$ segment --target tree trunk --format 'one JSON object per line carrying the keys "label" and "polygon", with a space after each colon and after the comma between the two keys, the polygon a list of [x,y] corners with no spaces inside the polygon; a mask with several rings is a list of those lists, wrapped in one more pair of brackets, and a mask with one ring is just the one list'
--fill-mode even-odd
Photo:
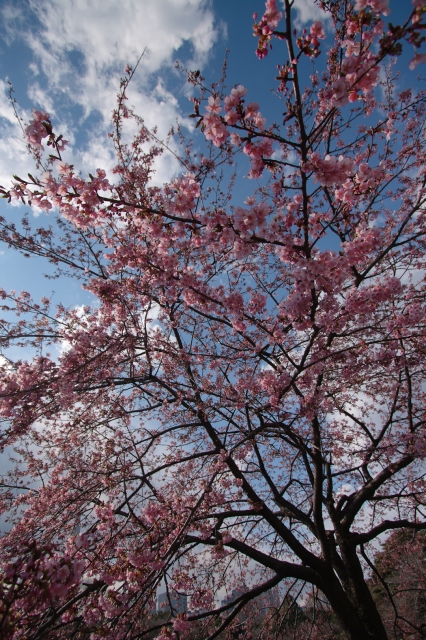
{"label": "tree trunk", "polygon": [[341,584],[334,572],[330,573],[326,578],[322,589],[349,640],[388,640],[388,636],[376,606],[363,577],[359,581],[359,576],[351,576],[349,593]]}

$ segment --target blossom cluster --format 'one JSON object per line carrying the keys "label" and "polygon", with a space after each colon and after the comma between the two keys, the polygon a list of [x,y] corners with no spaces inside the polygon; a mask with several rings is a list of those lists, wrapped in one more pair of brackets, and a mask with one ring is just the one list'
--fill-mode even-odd
{"label": "blossom cluster", "polygon": [[264,131],[266,120],[261,114],[258,102],[250,102],[245,106],[243,99],[247,91],[241,84],[232,89],[230,94],[224,98],[225,117],[221,118],[222,104],[221,99],[217,96],[210,96],[206,108],[206,113],[203,117],[203,129],[206,139],[212,141],[215,146],[220,147],[225,144],[229,137],[233,145],[240,146],[242,142],[240,136],[234,132],[230,134],[227,127],[239,123],[240,127],[247,130],[249,134],[247,142],[243,146],[243,151],[250,159],[251,163],[250,178],[257,178],[262,175],[265,165],[264,160],[270,158],[273,153],[273,140],[266,135],[254,142],[253,135],[257,130]]}
{"label": "blossom cluster", "polygon": [[358,169],[353,175],[352,179],[349,178],[340,185],[334,192],[337,200],[346,203],[355,203],[358,195],[367,194],[385,179],[388,175],[382,160],[378,166],[372,167],[364,162],[360,163]]}
{"label": "blossom cluster", "polygon": [[40,111],[33,109],[33,117],[29,124],[25,128],[25,135],[27,142],[35,147],[43,148],[41,144],[42,139],[50,136],[51,132],[50,115],[46,112]]}
{"label": "blossom cluster", "polygon": [[389,4],[389,0],[356,0],[355,7],[354,7],[356,11],[360,11],[364,10],[369,6],[376,13],[381,13],[387,17],[390,13]]}
{"label": "blossom cluster", "polygon": [[354,55],[350,55],[343,60],[341,67],[342,76],[332,83],[332,99],[334,106],[339,107],[343,106],[358,99],[359,91],[362,91],[365,95],[369,94],[379,81],[380,69],[375,56],[370,51],[360,56]]}
{"label": "blossom cluster", "polygon": [[[320,54],[320,40],[326,38],[326,36],[323,25],[321,21],[317,21],[312,24],[308,34],[304,28],[303,35],[296,39],[296,43],[302,53],[306,55],[312,59],[318,57]],[[297,62],[297,60],[293,62]]]}
{"label": "blossom cluster", "polygon": [[200,196],[200,186],[193,174],[189,173],[175,179],[167,190],[167,191],[171,191],[171,198],[165,202],[165,207],[167,211],[175,215],[184,215],[195,206],[196,199]]}
{"label": "blossom cluster", "polygon": [[112,186],[106,177],[106,172],[101,169],[96,169],[96,176],[92,176],[90,180],[85,180],[74,172],[73,167],[61,161],[56,163],[57,176],[53,175],[52,171],[44,172],[38,182],[33,185],[27,181],[15,182],[10,192],[10,198],[15,199],[21,199],[42,210],[49,211],[56,206],[65,218],[75,221],[81,228],[91,224],[96,224],[96,221],[102,219],[105,212],[99,209],[98,205],[102,202],[99,192],[108,192],[112,190]]}
{"label": "blossom cluster", "polygon": [[48,138],[48,146],[53,145],[59,152],[63,151],[68,143],[68,141],[63,139],[61,135],[56,139],[53,133],[50,115],[46,112],[35,109],[33,111],[33,116],[31,120],[24,130],[25,138],[30,146],[34,148],[36,151],[43,150],[43,147],[41,143],[44,138]]}
{"label": "blossom cluster", "polygon": [[[282,17],[282,12],[278,10],[277,4],[276,0],[267,0],[265,4],[266,5],[266,9],[259,23],[255,23],[253,27],[253,35],[259,38],[256,54],[259,59],[263,58],[267,55],[273,33]],[[253,15],[255,21],[257,18],[257,14]]]}
{"label": "blossom cluster", "polygon": [[[161,187],[150,183],[157,149],[139,117],[134,145],[126,147],[121,135],[121,116],[115,115],[116,185],[101,168],[84,178],[57,154],[35,177],[16,178],[12,190],[0,189],[0,194],[60,215],[55,226],[42,214],[34,230],[29,215],[20,224],[0,218],[0,239],[26,254],[47,257],[60,274],[76,274],[97,303],[90,307],[51,310],[48,296],[36,303],[27,292],[0,292],[1,344],[6,355],[0,363],[1,446],[15,445],[22,461],[5,477],[0,498],[0,511],[10,513],[11,529],[0,537],[1,565],[0,596],[6,603],[7,640],[21,640],[29,635],[66,638],[76,632],[92,640],[158,636],[164,640],[217,634],[219,615],[222,635],[241,630],[235,607],[245,607],[244,618],[270,640],[270,624],[249,611],[253,592],[217,611],[222,588],[267,589],[284,574],[320,585],[341,622],[347,619],[347,603],[357,612],[369,590],[361,563],[350,587],[336,577],[340,570],[352,576],[356,554],[348,559],[335,542],[340,530],[352,548],[399,523],[418,525],[418,507],[425,502],[420,460],[425,454],[425,281],[426,188],[425,93],[388,87],[388,108],[374,104],[373,90],[379,81],[379,62],[388,50],[381,47],[386,0],[359,0],[355,3],[331,3],[331,19],[342,20],[325,74],[313,73],[309,87],[302,86],[304,56],[316,57],[326,31],[319,20],[302,33],[299,52],[279,69],[287,109],[268,126],[258,103],[246,100],[247,90],[241,84],[223,93],[191,74],[201,94],[194,101],[203,147],[182,138],[182,172]],[[173,594],[188,593],[193,614],[172,613],[160,626],[151,606],[162,579]],[[265,57],[273,36],[297,40],[297,31],[277,32],[281,3],[270,0],[258,25],[259,57]],[[34,157],[41,161],[44,141],[61,150],[48,114],[36,111],[25,132]],[[272,177],[252,185],[242,200],[227,167],[237,158],[250,162],[249,178],[260,178],[266,166]],[[374,602],[369,603],[352,637],[374,637],[367,628]],[[412,27],[421,30],[424,2],[416,0]],[[409,492],[392,479],[400,470],[410,478]],[[30,349],[28,359],[15,359],[16,346]],[[339,489],[347,483],[361,487],[342,497]],[[335,110],[358,98],[357,109]],[[128,107],[118,106],[123,118],[131,117]],[[290,2],[285,2],[286,26],[290,20]]]}
{"label": "blossom cluster", "polygon": [[[29,542],[31,553],[28,559],[15,558],[13,561],[3,564],[3,575],[10,585],[10,591],[9,595],[3,594],[6,600],[11,596],[14,588],[26,598],[30,597],[32,601],[32,606],[39,606],[43,601],[54,598],[60,599],[65,597],[72,587],[78,583],[86,565],[85,559],[58,554],[49,545],[40,548],[33,542]],[[30,588],[30,594],[26,592]]]}
{"label": "blossom cluster", "polygon": [[355,171],[355,165],[352,159],[342,155],[338,157],[327,155],[323,158],[318,152],[312,152],[309,156],[309,161],[301,167],[304,172],[314,171],[314,181],[326,187],[332,186],[337,183],[342,183],[346,181],[347,176],[353,175]]}

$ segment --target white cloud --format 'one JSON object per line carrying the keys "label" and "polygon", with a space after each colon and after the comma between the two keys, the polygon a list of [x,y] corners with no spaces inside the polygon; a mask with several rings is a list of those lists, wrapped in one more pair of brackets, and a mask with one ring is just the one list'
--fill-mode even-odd
{"label": "white cloud", "polygon": [[[130,86],[128,104],[133,106],[149,128],[157,125],[159,138],[164,137],[177,118],[183,120],[176,94],[186,86],[185,80],[177,75],[173,67],[178,50],[185,44],[185,64],[190,68],[201,68],[205,63],[218,36],[209,0],[126,0],[122,4],[112,0],[70,0],[64,3],[53,0],[29,0],[24,12],[19,2],[5,4],[1,10],[5,29],[4,37],[10,44],[13,40],[25,43],[33,56],[27,66],[33,75],[26,92],[33,104],[55,116],[56,130],[72,141],[84,131],[84,146],[73,150],[73,162],[84,171],[93,170],[95,164],[110,169],[113,165],[112,148],[106,145],[106,133],[111,129],[110,120],[112,111],[116,106],[116,96],[126,64],[134,65],[144,50],[144,56]],[[14,173],[23,173],[32,166],[30,158],[24,161],[25,145],[22,141],[22,134],[12,120],[10,107],[0,100],[0,115],[7,119],[7,128],[3,122],[2,141],[0,145],[0,179],[10,174],[12,166]],[[176,160],[162,157],[157,164],[159,171],[156,182],[168,180],[176,173],[178,166]],[[74,107],[80,108],[72,126],[64,124],[70,121],[69,111]],[[174,84],[173,89],[161,79],[165,76]],[[96,125],[85,120],[91,116],[96,116]]]}
{"label": "white cloud", "polygon": [[[0,79],[0,185],[7,187],[11,186],[11,173],[24,177],[33,169],[34,163],[28,154],[25,142],[23,140],[23,135],[22,130],[16,118],[8,96],[9,85]],[[25,118],[30,115],[24,113]]]}
{"label": "white cloud", "polygon": [[32,10],[40,23],[40,28],[35,31],[25,31],[22,35],[33,53],[38,65],[48,79],[49,86],[53,91],[65,94],[67,98],[83,107],[85,115],[97,110],[108,123],[111,111],[114,107],[119,78],[126,63],[134,64],[145,49],[145,54],[134,81],[134,88],[146,95],[153,77],[158,77],[159,72],[172,65],[176,56],[176,51],[187,41],[192,47],[192,63],[200,65],[204,63],[216,38],[212,12],[203,0],[158,0],[154,1],[132,0],[119,4],[114,0],[72,0],[68,2],[57,2],[53,0],[38,0],[30,3]]}
{"label": "white cloud", "polygon": [[325,12],[324,10],[319,7],[315,0],[295,0],[293,7],[297,13],[295,24],[296,28],[300,28],[317,20],[325,21],[326,22],[330,20],[330,15]]}
{"label": "white cloud", "polygon": [[43,110],[47,111],[53,117],[56,113],[53,97],[36,82],[34,84],[29,86],[27,93],[34,106],[38,106],[43,108]]}
{"label": "white cloud", "polygon": [[[149,73],[157,72],[164,63],[172,61],[173,53],[187,40],[194,46],[194,57],[203,62],[214,41],[213,14],[202,0],[157,0],[153,2],[145,0],[127,0],[119,5],[115,0],[73,0],[64,3],[53,0],[33,0],[30,4],[42,27],[40,34],[27,34],[28,44],[36,51],[45,72],[49,71],[57,78],[70,70],[67,53],[74,51],[79,52],[85,57],[83,62],[88,74],[94,69],[99,70],[115,67],[123,62],[134,62],[147,46],[145,65]],[[58,68],[55,64],[59,56],[64,59],[67,69]]]}

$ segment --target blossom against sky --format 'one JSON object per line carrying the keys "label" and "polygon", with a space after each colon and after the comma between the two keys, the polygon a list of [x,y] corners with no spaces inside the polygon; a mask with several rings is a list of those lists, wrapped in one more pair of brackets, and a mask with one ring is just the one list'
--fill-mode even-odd
{"label": "blossom against sky", "polygon": [[[22,133],[7,97],[8,81],[13,84],[18,111],[25,122],[29,121],[33,107],[49,112],[57,129],[71,142],[66,157],[85,173],[101,167],[107,170],[115,165],[112,144],[108,144],[107,133],[111,130],[110,117],[114,108],[120,78],[127,64],[134,65],[140,56],[145,51],[129,91],[130,102],[149,127],[158,126],[158,135],[162,139],[178,118],[188,133],[194,124],[187,117],[193,108],[189,100],[192,90],[184,75],[174,67],[176,59],[187,69],[200,69],[209,84],[220,77],[226,49],[230,51],[228,61],[228,86],[240,83],[249,89],[248,99],[261,103],[262,114],[270,121],[280,116],[282,108],[270,92],[274,82],[273,62],[281,63],[279,42],[267,61],[258,60],[255,55],[256,41],[252,34],[253,13],[263,14],[264,0],[236,0],[226,3],[220,0],[127,0],[119,4],[114,0],[71,0],[65,3],[53,0],[4,0],[0,5],[0,184],[9,185],[12,173],[24,176],[33,169],[32,159],[28,157]],[[7,288],[27,288],[38,268],[37,260],[31,260],[31,271],[18,253],[6,252],[0,255],[0,266],[8,275],[8,282],[0,283]],[[311,0],[295,0],[298,28],[324,18],[322,10]],[[177,161],[169,154],[163,154],[157,167],[156,181],[160,184],[171,179],[180,170]],[[397,21],[405,12],[399,3],[392,3],[392,20]],[[83,303],[82,294],[74,291],[78,298],[75,303]],[[325,31],[331,36],[329,23],[324,21]],[[0,202],[0,215],[6,205]]]}
{"label": "blossom against sky", "polygon": [[[109,169],[114,165],[113,146],[108,144],[107,133],[111,130],[110,117],[115,106],[120,77],[127,64],[134,65],[144,50],[145,52],[129,91],[130,101],[149,127],[158,126],[159,137],[163,137],[178,118],[188,129],[194,125],[187,117],[193,108],[189,100],[191,89],[182,73],[175,68],[176,59],[187,69],[200,69],[210,83],[220,76],[225,52],[229,48],[229,82],[249,83],[258,74],[253,99],[264,93],[268,97],[269,83],[254,52],[256,42],[252,34],[253,12],[263,13],[263,0],[226,3],[219,0],[128,0],[119,4],[114,0],[72,0],[68,2],[53,0],[4,0],[0,5],[0,184],[10,185],[11,174],[24,176],[33,168],[32,159],[28,156],[22,133],[8,99],[8,81],[12,83],[19,113],[27,123],[34,107],[49,112],[57,128],[70,142],[68,156],[85,173],[99,167]],[[0,253],[0,268],[9,276],[2,286],[19,289],[28,288],[39,266],[37,260],[31,260],[31,268],[16,252]],[[156,178],[160,184],[172,178],[178,170],[178,164],[169,153],[161,157]],[[317,19],[321,12],[311,0],[298,0],[299,14],[303,20]],[[76,290],[77,302],[82,303],[81,293]],[[0,214],[4,211],[5,203],[0,203]]]}
{"label": "blossom against sky", "polygon": [[[69,3],[42,0],[37,2],[25,1],[4,4],[1,15],[3,23],[3,55],[0,74],[4,92],[6,76],[13,83],[21,110],[26,114],[33,106],[47,110],[64,128],[83,164],[91,166],[97,161],[109,165],[112,161],[111,150],[105,148],[103,136],[110,128],[110,115],[114,106],[120,78],[126,64],[134,64],[145,49],[143,63],[134,81],[132,98],[139,113],[143,114],[149,126],[157,125],[166,131],[180,113],[178,102],[171,90],[168,76],[173,75],[173,64],[177,56],[183,58],[189,66],[201,67],[205,64],[220,33],[220,24],[215,24],[213,10],[198,0],[159,0],[154,3],[129,0],[119,6],[114,0],[75,0]],[[16,123],[3,95],[1,115],[13,129]],[[9,148],[9,158],[19,153],[20,146],[18,141]],[[0,166],[0,178],[10,173],[9,167]]]}
{"label": "blossom against sky", "polygon": [[[132,83],[131,99],[138,113],[143,116],[148,126],[158,125],[161,136],[178,117],[189,127],[187,116],[192,108],[188,101],[190,90],[183,75],[173,67],[177,59],[188,69],[200,69],[209,83],[219,78],[226,49],[230,49],[229,62],[229,84],[241,83],[248,87],[254,99],[267,99],[273,80],[265,65],[254,56],[255,40],[252,33],[253,13],[263,14],[264,6],[263,0],[250,0],[225,3],[220,0],[130,0],[118,4],[113,0],[71,0],[67,3],[51,0],[4,0],[0,7],[0,184],[10,178],[11,164],[18,173],[21,165],[27,166],[25,147],[7,98],[7,79],[13,84],[21,115],[28,120],[33,106],[48,111],[73,143],[73,156],[78,155],[83,168],[92,168],[97,159],[107,165],[112,162],[111,149],[107,149],[102,135],[110,130],[110,116],[115,103],[119,80],[127,63],[133,66],[145,50],[140,67]],[[298,27],[310,26],[314,20],[324,19],[325,13],[311,0],[295,0]],[[390,18],[394,23],[406,13],[400,3],[391,3],[392,11]],[[169,179],[173,167],[164,168],[164,180]],[[324,25],[330,36],[329,23]],[[273,54],[279,54],[279,44]]]}

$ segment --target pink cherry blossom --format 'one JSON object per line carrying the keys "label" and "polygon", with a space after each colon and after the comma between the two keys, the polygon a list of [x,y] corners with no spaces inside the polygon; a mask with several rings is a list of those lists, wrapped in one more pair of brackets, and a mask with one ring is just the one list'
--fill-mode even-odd
{"label": "pink cherry blossom", "polygon": [[43,138],[49,137],[49,132],[48,127],[50,123],[50,117],[48,113],[36,110],[33,110],[33,118],[30,123],[25,129],[25,136],[28,143],[38,148],[42,148],[41,142]]}
{"label": "pink cherry blossom", "polygon": [[348,91],[350,86],[350,82],[345,78],[340,78],[332,83],[333,95],[333,101],[334,105],[338,107],[346,105],[348,102]]}
{"label": "pink cherry blossom", "polygon": [[418,54],[416,53],[414,57],[412,59],[409,64],[409,69],[413,70],[416,68],[419,63],[425,63],[426,61],[426,54]]}
{"label": "pink cherry blossom", "polygon": [[265,5],[265,11],[259,23],[254,25],[253,30],[255,36],[259,37],[258,48],[257,46],[256,54],[260,59],[264,58],[268,52],[268,47],[273,33],[282,18],[282,13],[278,9],[276,0],[266,0]]}
{"label": "pink cherry blossom", "polygon": [[275,28],[278,24],[278,23],[282,18],[282,13],[278,9],[276,0],[267,0],[265,3],[266,10],[263,16],[265,21],[270,28]]}
{"label": "pink cherry blossom", "polygon": [[[399,26],[384,27],[389,4],[383,0],[322,3],[332,39],[320,50],[325,31],[320,21],[302,29],[289,3],[270,1],[254,29],[260,59],[277,46],[277,60],[261,62],[280,100],[265,105],[260,86],[252,95],[232,78],[206,82],[199,72],[189,72],[194,122],[189,138],[184,125],[163,142],[128,105],[129,67],[121,81],[110,137],[118,159],[111,173],[101,167],[80,171],[50,115],[37,110],[24,131],[35,166],[25,177],[14,176],[11,188],[0,187],[1,196],[30,211],[20,222],[16,207],[2,209],[0,237],[6,249],[49,262],[49,276],[72,279],[75,304],[65,308],[51,296],[1,288],[0,443],[11,459],[1,476],[0,509],[6,525],[0,537],[0,635],[8,640],[86,638],[91,640],[159,637],[169,639],[259,636],[265,640],[338,637],[362,638],[411,637],[421,628],[406,593],[423,593],[409,574],[400,590],[377,552],[379,541],[397,535],[420,557],[425,498],[424,461],[426,455],[425,304],[426,98],[398,48],[415,45],[415,65],[424,60],[423,2],[416,2]],[[385,566],[392,580],[388,591],[379,580]],[[175,173],[165,181],[162,154]],[[291,614],[302,597],[304,616]],[[319,57],[318,72],[311,72],[309,59]],[[78,286],[92,303],[81,306]]]}
{"label": "pink cherry blossom", "polygon": [[319,39],[325,39],[326,36],[324,30],[323,25],[321,21],[316,21],[311,25],[310,30],[311,35]]}
{"label": "pink cherry blossom", "polygon": [[178,632],[183,633],[190,629],[190,622],[189,622],[183,618],[177,618],[173,620],[173,629]]}
{"label": "pink cherry blossom", "polygon": [[206,107],[206,111],[217,114],[221,112],[221,101],[219,97],[215,97],[211,96],[208,99],[208,104]]}
{"label": "pink cherry blossom", "polygon": [[360,11],[370,6],[374,12],[378,13],[382,13],[386,16],[390,14],[389,4],[389,0],[356,0],[355,7],[354,7],[356,11]]}
{"label": "pink cherry blossom", "polygon": [[337,157],[335,156],[326,155],[325,158],[321,158],[319,154],[315,152],[310,155],[308,163],[303,167],[303,171],[307,171],[314,170],[314,180],[324,186],[332,186],[332,185],[346,180],[347,175],[352,175],[355,171],[355,167],[354,162],[350,158],[342,156]]}
{"label": "pink cherry blossom", "polygon": [[226,142],[226,140],[230,135],[225,125],[222,121],[219,116],[214,113],[209,113],[204,116],[203,120],[204,128],[204,132],[207,140],[211,140],[215,146],[219,147]]}

